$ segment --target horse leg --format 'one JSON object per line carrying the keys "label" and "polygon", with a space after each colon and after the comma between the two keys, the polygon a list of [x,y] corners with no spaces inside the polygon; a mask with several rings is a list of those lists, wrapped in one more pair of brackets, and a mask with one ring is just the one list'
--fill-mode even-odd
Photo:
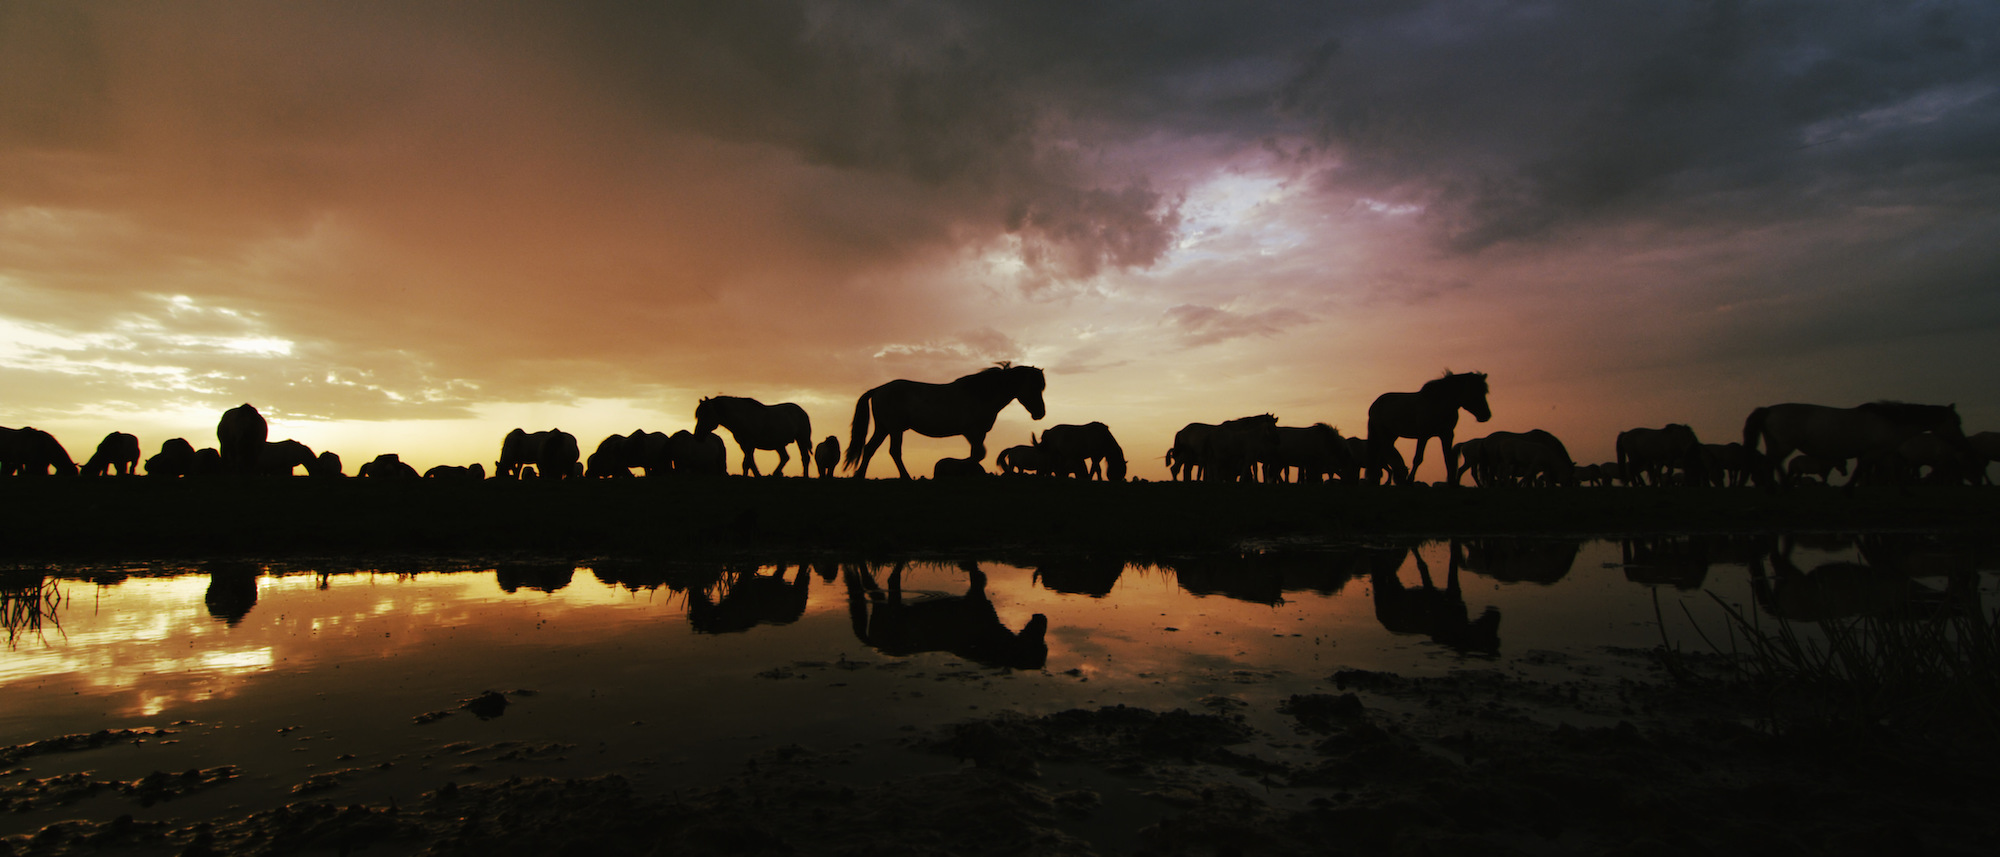
{"label": "horse leg", "polygon": [[1440,448],[1444,459],[1446,470],[1446,484],[1455,487],[1458,483],[1458,457],[1453,446],[1454,433],[1449,430],[1439,436]]}
{"label": "horse leg", "polygon": [[1417,444],[1411,461],[1408,468],[1408,475],[1405,482],[1416,482],[1415,476],[1419,473],[1425,449],[1430,436],[1421,436],[1416,438]]}
{"label": "horse leg", "polygon": [[897,468],[902,479],[907,480],[911,478],[902,457],[903,432],[897,431],[889,436],[889,443],[890,455]]}
{"label": "horse leg", "polygon": [[[785,467],[788,463],[790,458],[786,444],[782,444],[777,447],[777,453],[779,457],[778,465],[774,469],[774,476],[782,476]],[[801,475],[805,475],[803,471],[803,463]]]}
{"label": "horse leg", "polygon": [[[875,433],[865,444],[856,473],[854,478],[865,478],[869,463],[872,458],[885,439],[889,437],[889,431],[878,424]],[[900,447],[900,433],[897,433],[897,447]],[[901,467],[900,458],[897,462]]]}
{"label": "horse leg", "polygon": [[969,460],[977,464],[983,464],[983,460],[986,454],[984,443],[985,432],[973,432],[965,435],[970,445]]}

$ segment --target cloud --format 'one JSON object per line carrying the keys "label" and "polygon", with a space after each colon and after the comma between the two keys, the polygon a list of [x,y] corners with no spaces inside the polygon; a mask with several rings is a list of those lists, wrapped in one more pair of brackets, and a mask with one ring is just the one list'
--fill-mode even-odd
{"label": "cloud", "polygon": [[1184,304],[1173,307],[1166,312],[1163,323],[1177,331],[1183,343],[1191,347],[1209,345],[1245,337],[1272,337],[1291,327],[1309,323],[1311,318],[1295,310],[1275,309],[1252,313],[1241,313],[1213,307]]}

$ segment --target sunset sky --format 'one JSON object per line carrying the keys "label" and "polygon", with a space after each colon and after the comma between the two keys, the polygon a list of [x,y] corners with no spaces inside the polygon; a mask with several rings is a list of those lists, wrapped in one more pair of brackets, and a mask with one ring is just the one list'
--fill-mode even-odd
{"label": "sunset sky", "polygon": [[[1846,406],[1882,398],[1957,404],[1968,431],[2000,429],[2000,3],[1369,2],[83,3],[0,3],[0,425],[49,429],[81,460],[113,428],[138,434],[147,455],[176,435],[210,447],[220,411],[250,401],[286,436],[359,463],[391,450],[418,467],[492,461],[508,428],[569,430],[589,451],[606,433],[689,428],[698,398],[721,393],[803,404],[818,436],[843,437],[859,393],[896,377],[942,382],[1006,359],[1048,370],[1047,418],[1008,408],[988,443],[994,452],[1054,423],[1109,423],[1141,478],[1163,478],[1162,456],[1179,426],[1265,412],[1362,434],[1369,401],[1454,370],[1489,372],[1493,421],[1459,431],[1551,429],[1581,462],[1610,459],[1616,431],[1685,421],[1709,442],[1737,438],[1750,408],[1789,400]],[[911,445],[913,471],[966,448],[956,441]]]}

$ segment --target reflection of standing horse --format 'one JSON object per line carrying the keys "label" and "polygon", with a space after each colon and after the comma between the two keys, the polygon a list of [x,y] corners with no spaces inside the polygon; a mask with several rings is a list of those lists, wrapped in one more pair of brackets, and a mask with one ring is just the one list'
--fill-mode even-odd
{"label": "reflection of standing horse", "polygon": [[689,591],[687,618],[697,633],[712,634],[743,632],[762,624],[781,625],[795,622],[802,617],[808,604],[810,573],[808,565],[801,564],[795,567],[792,581],[785,580],[786,569],[780,565],[772,576],[760,574],[754,569],[739,571],[725,576],[725,588],[720,598],[712,600],[708,588],[696,588]]}
{"label": "reflection of standing horse", "polygon": [[[998,412],[1017,399],[1036,421],[1045,415],[1043,395],[1046,383],[1042,369],[1003,363],[942,385],[897,379],[865,392],[857,402],[844,464],[855,469],[856,478],[865,478],[868,463],[885,438],[890,442],[890,455],[903,479],[911,478],[901,456],[903,432],[913,430],[930,437],[964,436],[970,444],[970,461],[981,462],[986,454],[984,438],[994,425]],[[869,432],[871,411],[875,423],[872,437]]]}
{"label": "reflection of standing horse", "polygon": [[241,475],[254,473],[259,466],[263,445],[268,438],[268,423],[252,405],[246,403],[224,412],[218,423],[217,434],[224,472]]}
{"label": "reflection of standing horse", "polygon": [[984,665],[1038,670],[1045,665],[1048,653],[1045,639],[1048,622],[1044,614],[1034,614],[1019,633],[1011,631],[1002,623],[985,591],[986,574],[970,561],[961,565],[970,577],[970,587],[964,596],[934,596],[905,602],[900,582],[906,563],[898,562],[890,575],[886,592],[878,588],[868,570],[850,566],[844,570],[853,630],[858,640],[885,654],[898,657],[933,651],[944,651]]}
{"label": "reflection of standing horse", "polygon": [[1931,430],[1958,447],[1966,444],[1955,406],[1920,405],[1897,402],[1877,402],[1846,409],[1807,404],[1788,403],[1754,409],[1744,427],[1744,445],[1756,451],[1761,441],[1769,465],[1776,470],[1795,451],[1830,460],[1858,459],[1857,471],[1879,471],[1902,442],[1919,433]]}
{"label": "reflection of standing horse", "polygon": [[744,475],[761,475],[754,458],[756,449],[776,450],[780,459],[773,475],[780,475],[789,459],[787,445],[796,443],[801,461],[801,476],[809,475],[811,455],[811,430],[809,417],[801,407],[792,403],[766,405],[752,398],[727,396],[702,398],[697,406],[695,435],[712,434],[718,425],[729,429],[742,452]]}
{"label": "reflection of standing horse", "polygon": [[1071,475],[1079,479],[1101,478],[1113,482],[1124,482],[1127,465],[1122,450],[1107,426],[1100,421],[1081,425],[1058,425],[1048,428],[1035,444],[1047,457],[1056,475]]}
{"label": "reflection of standing horse", "polygon": [[1487,374],[1476,372],[1455,374],[1447,370],[1443,376],[1426,383],[1416,392],[1395,392],[1382,394],[1371,404],[1368,414],[1368,438],[1370,449],[1367,465],[1367,482],[1378,482],[1389,453],[1399,438],[1414,438],[1418,442],[1409,467],[1412,478],[1420,470],[1426,442],[1434,437],[1439,439],[1446,465],[1446,482],[1456,483],[1457,462],[1451,451],[1460,408],[1464,409],[1480,422],[1489,421],[1491,414],[1487,401],[1488,387]]}
{"label": "reflection of standing horse", "polygon": [[[1501,618],[1498,608],[1489,605],[1476,620],[1470,619],[1459,581],[1459,564],[1456,550],[1449,561],[1446,587],[1436,588],[1421,552],[1406,549],[1383,551],[1370,560],[1371,589],[1377,620],[1391,633],[1424,634],[1436,642],[1461,652],[1497,653],[1499,648],[1498,628]],[[1397,574],[1405,555],[1415,558],[1420,580],[1420,587],[1404,587]]]}

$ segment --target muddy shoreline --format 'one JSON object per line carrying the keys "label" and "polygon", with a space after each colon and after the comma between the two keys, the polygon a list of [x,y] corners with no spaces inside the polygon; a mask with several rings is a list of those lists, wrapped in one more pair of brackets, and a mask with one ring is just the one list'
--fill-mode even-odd
{"label": "muddy shoreline", "polygon": [[1370,536],[1582,535],[1883,530],[1990,533],[2000,526],[2000,490],[1940,486],[1777,492],[1749,489],[1503,489],[1170,483],[1111,484],[997,477],[969,482],[725,478],[706,481],[410,482],[297,478],[276,480],[14,479],[0,481],[0,513],[11,523],[0,536],[0,554],[14,561],[317,556],[408,553],[485,555],[517,551],[655,556],[800,551],[879,555],[929,550],[1011,549],[1155,551],[1214,550],[1254,539],[1325,539]]}

